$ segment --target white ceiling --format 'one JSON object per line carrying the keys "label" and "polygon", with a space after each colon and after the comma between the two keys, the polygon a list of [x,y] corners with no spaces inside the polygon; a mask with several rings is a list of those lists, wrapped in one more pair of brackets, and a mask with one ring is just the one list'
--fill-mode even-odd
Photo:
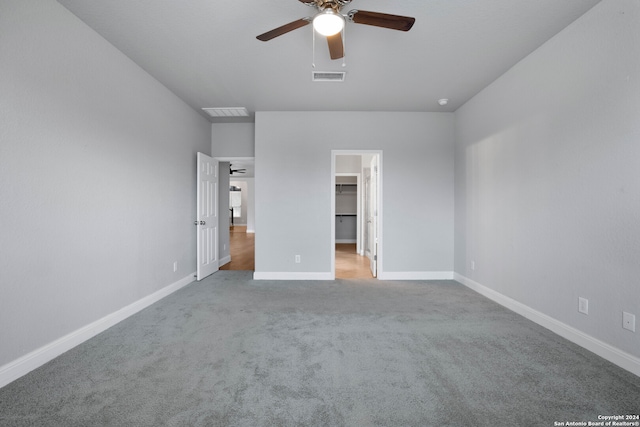
{"label": "white ceiling", "polygon": [[[254,111],[454,111],[515,64],[595,5],[600,0],[355,0],[343,8],[343,13],[357,9],[416,17],[416,23],[408,33],[347,22],[345,37],[346,66],[342,68],[342,60],[329,61],[325,39],[316,38],[315,61],[317,71],[343,70],[347,72],[345,82],[311,82],[313,39],[311,25],[265,42],[257,41],[257,35],[297,19],[314,14],[314,9],[296,0],[107,0],[57,0],[191,106],[213,122],[253,120]],[[249,119],[212,119],[200,110],[204,107],[246,107],[252,115]],[[436,103],[441,97],[451,101],[444,108]]]}

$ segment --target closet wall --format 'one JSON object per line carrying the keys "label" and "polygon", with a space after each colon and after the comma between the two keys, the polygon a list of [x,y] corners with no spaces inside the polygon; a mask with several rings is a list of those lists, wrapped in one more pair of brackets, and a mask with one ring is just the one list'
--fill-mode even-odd
{"label": "closet wall", "polygon": [[358,219],[359,212],[358,211],[359,206],[358,202],[359,192],[358,186],[359,182],[358,177],[362,171],[362,155],[352,154],[336,155],[335,178],[335,239],[336,243],[357,243],[359,222]]}
{"label": "closet wall", "polygon": [[336,235],[336,243],[357,243],[357,237],[358,193],[357,176],[336,176],[335,197],[336,197],[335,210],[335,216],[336,225],[335,229]]}

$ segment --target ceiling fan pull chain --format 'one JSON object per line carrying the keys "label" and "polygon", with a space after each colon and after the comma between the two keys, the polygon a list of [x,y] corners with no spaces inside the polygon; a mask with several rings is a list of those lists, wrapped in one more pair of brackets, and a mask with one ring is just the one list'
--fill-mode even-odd
{"label": "ceiling fan pull chain", "polygon": [[315,31],[312,25],[312,68],[315,68]]}
{"label": "ceiling fan pull chain", "polygon": [[342,39],[343,47],[342,66],[343,68],[346,67],[346,26],[345,26],[342,31]]}

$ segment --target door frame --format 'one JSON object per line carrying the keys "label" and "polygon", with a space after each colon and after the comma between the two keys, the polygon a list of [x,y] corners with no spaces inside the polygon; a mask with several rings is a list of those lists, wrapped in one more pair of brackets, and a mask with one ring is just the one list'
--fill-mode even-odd
{"label": "door frame", "polygon": [[[378,240],[377,253],[377,275],[379,278],[383,271],[383,237],[382,233],[383,215],[383,150],[331,150],[331,181],[330,185],[331,203],[330,213],[331,217],[330,223],[331,225],[331,236],[330,240],[331,279],[335,280],[336,267],[335,262],[335,213],[336,208],[335,204],[336,162],[336,157],[342,155],[373,155],[378,157],[378,175],[377,198],[377,214],[378,219],[376,232]],[[363,204],[359,201],[361,208]],[[363,215],[359,211],[358,215]]]}

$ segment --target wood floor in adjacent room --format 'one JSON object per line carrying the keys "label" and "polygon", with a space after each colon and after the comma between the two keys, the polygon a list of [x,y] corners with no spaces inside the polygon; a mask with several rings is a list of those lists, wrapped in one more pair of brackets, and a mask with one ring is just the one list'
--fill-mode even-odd
{"label": "wood floor in adjacent room", "polygon": [[222,270],[246,270],[255,271],[255,233],[246,233],[247,227],[245,226],[234,226],[230,228],[230,250],[231,262],[228,263],[219,268]]}
{"label": "wood floor in adjacent room", "polygon": [[373,277],[370,268],[370,262],[367,257],[359,255],[356,251],[356,244],[336,244],[336,257],[335,261],[336,267],[336,278],[367,278],[369,279]]}
{"label": "wood floor in adjacent room", "polygon": [[[230,229],[230,251],[231,261],[219,268],[222,270],[244,270],[255,271],[255,234],[246,232],[247,226],[235,226]],[[373,278],[368,258],[357,254],[355,244],[336,244],[336,278]]]}

